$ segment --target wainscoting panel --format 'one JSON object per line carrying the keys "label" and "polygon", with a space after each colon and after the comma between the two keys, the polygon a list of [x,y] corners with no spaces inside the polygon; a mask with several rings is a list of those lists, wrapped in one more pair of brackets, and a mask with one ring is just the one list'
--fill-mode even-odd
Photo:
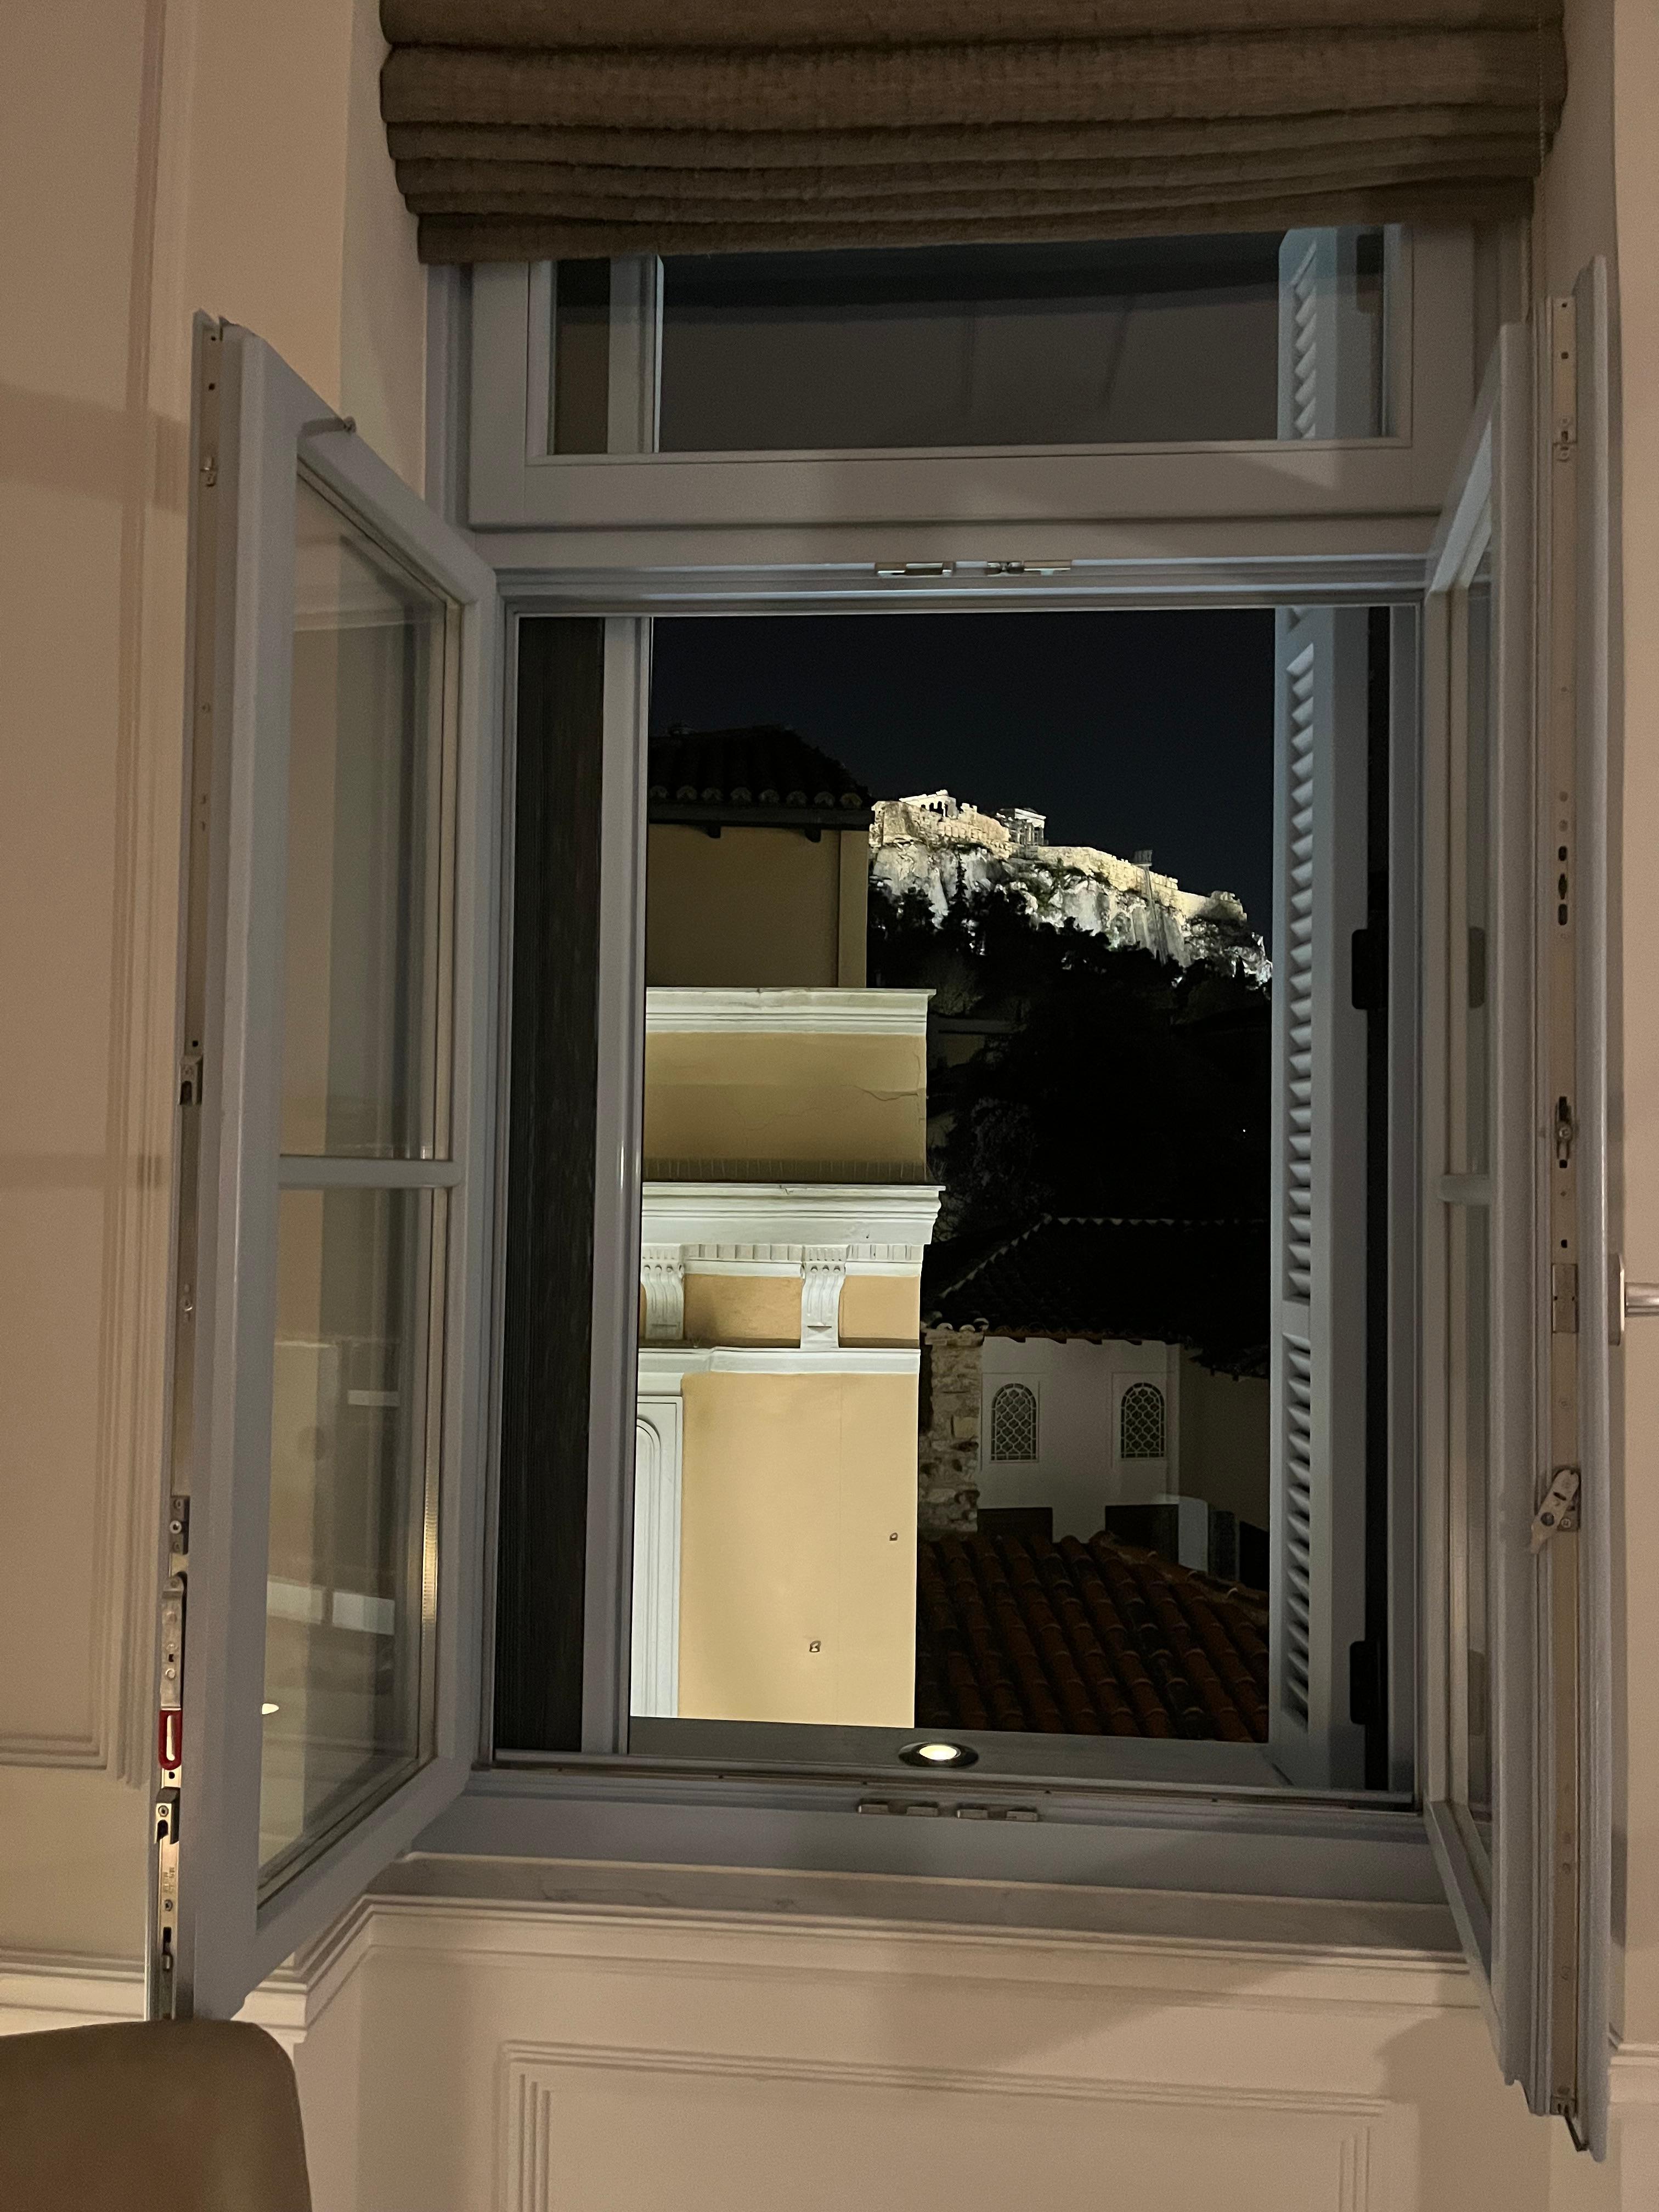
{"label": "wainscoting panel", "polygon": [[1373,2212],[1384,2203],[1389,2107],[1377,2100],[1273,2094],[1075,2077],[783,2059],[755,2054],[522,2045],[502,2051],[501,2212],[657,2212],[665,2206],[714,2201],[708,2182],[726,2176],[730,2203],[832,2212],[859,2205],[1017,2205],[1038,2176],[1048,2203],[1136,2202],[1176,2212]]}

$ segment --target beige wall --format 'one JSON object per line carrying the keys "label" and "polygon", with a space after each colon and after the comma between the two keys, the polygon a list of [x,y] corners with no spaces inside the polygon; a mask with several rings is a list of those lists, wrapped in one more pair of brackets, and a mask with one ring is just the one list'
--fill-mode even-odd
{"label": "beige wall", "polygon": [[684,1279],[684,1340],[692,1345],[735,1346],[798,1345],[800,1340],[802,1286],[800,1276],[713,1275],[691,1273]]}
{"label": "beige wall", "polygon": [[1271,1416],[1269,1385],[1265,1379],[1218,1375],[1204,1368],[1190,1352],[1182,1353],[1179,1376],[1179,1490],[1262,1528],[1267,1528],[1269,1516]]}
{"label": "beige wall", "polygon": [[386,155],[374,85],[380,49],[373,1],[19,0],[0,20],[0,647],[6,801],[0,821],[0,1503],[9,1572],[0,1635],[0,1948],[136,1954],[142,1936],[169,1206],[191,314],[199,309],[241,319],[269,339],[416,485],[422,464],[425,282]]}
{"label": "beige wall", "polygon": [[826,832],[816,841],[789,829],[725,827],[717,837],[691,824],[653,824],[647,832],[647,978],[651,986],[750,988],[862,988],[865,974],[869,849],[867,834]]}
{"label": "beige wall", "polygon": [[[682,1340],[691,1345],[734,1346],[798,1344],[800,1339],[802,1284],[799,1275],[713,1274],[691,1271],[685,1275]],[[920,1341],[920,1273],[904,1276],[848,1275],[843,1282],[839,1310],[839,1340],[849,1346],[915,1346]],[[639,1325],[643,1340],[645,1302],[641,1293]]]}
{"label": "beige wall", "polygon": [[685,1376],[682,1509],[679,1710],[681,1717],[907,1727],[914,1718],[916,1383],[911,1376],[753,1376],[715,1373]]}
{"label": "beige wall", "polygon": [[795,1175],[811,1180],[839,1180],[843,1170],[884,1172],[860,1178],[898,1181],[919,1177],[926,1164],[926,1045],[923,1037],[891,1035],[706,1034],[674,1032],[647,1036],[643,1148],[650,1174],[654,1164],[678,1163],[677,1172],[740,1180]]}
{"label": "beige wall", "polygon": [[906,1276],[867,1276],[849,1274],[843,1285],[840,1310],[840,1340],[844,1346],[919,1346],[921,1273]]}

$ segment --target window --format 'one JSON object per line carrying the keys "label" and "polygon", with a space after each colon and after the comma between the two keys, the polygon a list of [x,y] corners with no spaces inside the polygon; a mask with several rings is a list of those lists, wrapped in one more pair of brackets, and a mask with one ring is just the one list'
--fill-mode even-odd
{"label": "window", "polygon": [[[1574,533],[1605,526],[1605,282],[1555,305],[1549,421],[1574,420],[1542,500],[1554,572],[1585,579],[1552,599],[1534,747],[1522,643],[1532,635],[1525,335],[1510,332],[1467,472],[1468,240],[1402,240],[1382,289],[1386,434],[1325,434],[1344,420],[1342,345],[1303,344],[1297,300],[1328,298],[1317,254],[1281,259],[1275,393],[1285,435],[1256,441],[1067,453],[895,449],[701,457],[659,450],[661,270],[613,264],[605,313],[605,451],[596,443],[598,371],[561,389],[555,271],[478,272],[472,328],[476,540],[514,575],[515,720],[507,759],[492,757],[494,580],[246,332],[208,333],[198,418],[198,758],[182,1148],[175,1568],[162,1634],[180,1657],[184,1579],[191,1610],[182,1747],[164,1706],[155,1975],[228,2008],[444,1808],[449,1840],[534,1857],[555,1848],[558,1803],[620,1853],[747,1809],[828,1820],[862,1864],[891,1869],[913,1729],[967,1739],[975,1772],[927,1776],[928,1808],[1091,1824],[1091,1864],[1146,1879],[1142,1795],[1185,1782],[1205,1800],[1201,1832],[1173,1796],[1157,1809],[1158,1868],[1195,1887],[1212,1855],[1274,1845],[1316,1855],[1330,1893],[1397,1881],[1425,1820],[1471,1960],[1487,1980],[1507,2070],[1595,2142],[1604,2122],[1608,1878],[1601,737],[1595,565]],[[896,652],[915,623],[953,683],[996,608],[1000,659],[1042,624],[1171,624],[1160,653],[1156,744],[1120,747],[1191,812],[1166,710],[1195,671],[1179,623],[1238,624],[1264,733],[1244,805],[1206,793],[1211,820],[1252,825],[1260,882],[1230,902],[1167,872],[1163,831],[1074,823],[1035,788],[1057,657],[996,782],[949,773],[880,779],[758,711],[654,728],[652,628],[661,674],[704,614],[827,696],[859,616]],[[1122,1142],[1123,1099],[1108,1083],[1074,1086],[1091,1113],[1056,1120],[1053,1053],[1080,1058],[1139,1021],[1180,1082],[1151,1081],[1145,1052],[1121,1054],[1140,1087],[1142,1145]],[[1029,1056],[1030,975],[996,976],[1004,935],[1065,975]],[[1043,1459],[999,1460],[996,1395],[1042,1398]],[[978,1158],[987,1206],[961,1238],[933,1159]],[[482,1744],[475,1683],[486,1606],[477,1543],[493,1528],[493,1681]],[[1113,1185],[1178,1156],[1169,1204]],[[929,1847],[954,1867],[982,1841],[940,1820]],[[1262,1512],[1259,1580],[1245,1579],[1247,1505]],[[1071,1466],[1066,1394],[1096,1409]],[[251,1708],[276,1705],[264,1788]],[[492,1031],[510,937],[510,1038]],[[1075,1019],[1080,975],[1113,1023]],[[1097,658],[1084,689],[1127,711]]]}
{"label": "window", "polygon": [[1162,1459],[1165,1452],[1164,1393],[1155,1385],[1136,1382],[1124,1392],[1120,1408],[1120,1452],[1124,1459]]}
{"label": "window", "polygon": [[1005,1384],[997,1389],[992,1399],[990,1455],[994,1461],[1035,1461],[1037,1457],[1037,1401],[1034,1391],[1022,1384]]}
{"label": "window", "polygon": [[180,1109],[179,1318],[173,1378],[170,1576],[163,1604],[152,2010],[233,2016],[250,1987],[351,1898],[461,1787],[475,1749],[483,1236],[489,1173],[473,1072],[488,1050],[479,890],[495,694],[494,576],[259,339],[231,325],[201,325],[197,350],[191,831]]}

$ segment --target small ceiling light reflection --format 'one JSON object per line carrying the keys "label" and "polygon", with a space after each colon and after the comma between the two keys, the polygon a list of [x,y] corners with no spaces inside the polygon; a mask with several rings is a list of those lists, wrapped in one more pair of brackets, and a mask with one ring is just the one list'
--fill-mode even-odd
{"label": "small ceiling light reflection", "polygon": [[978,1754],[972,1747],[957,1742],[929,1739],[907,1744],[900,1749],[898,1755],[902,1761],[910,1765],[936,1768],[964,1767],[975,1763]]}
{"label": "small ceiling light reflection", "polygon": [[279,1710],[278,1704],[266,1701],[262,1704],[262,1717],[267,1717],[276,1714]]}

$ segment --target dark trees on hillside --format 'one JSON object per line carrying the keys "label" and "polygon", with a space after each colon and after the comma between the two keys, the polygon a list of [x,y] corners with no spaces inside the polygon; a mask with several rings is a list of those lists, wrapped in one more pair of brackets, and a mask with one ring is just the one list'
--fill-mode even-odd
{"label": "dark trees on hillside", "polygon": [[1077,929],[1035,922],[1007,894],[994,890],[955,903],[941,922],[917,894],[896,902],[878,889],[871,897],[869,945],[872,983],[933,989],[929,1054],[930,1168],[947,1189],[939,1235],[954,1240],[1028,1222],[1042,1214],[1265,1218],[1269,1200],[1271,996],[1267,987],[1213,963],[1182,969]]}

